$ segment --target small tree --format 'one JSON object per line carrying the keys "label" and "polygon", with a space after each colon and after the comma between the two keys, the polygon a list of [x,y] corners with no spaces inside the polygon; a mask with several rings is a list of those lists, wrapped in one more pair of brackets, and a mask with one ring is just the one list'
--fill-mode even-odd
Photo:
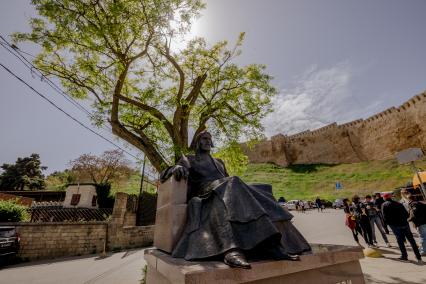
{"label": "small tree", "polygon": [[47,169],[47,167],[41,166],[40,156],[34,153],[30,157],[18,158],[15,164],[6,164],[6,163],[1,166],[3,172],[0,176],[0,190],[24,190],[25,186],[32,190],[35,189],[43,189],[45,186],[44,176],[42,173],[42,171]]}
{"label": "small tree", "polygon": [[98,185],[101,184],[109,184],[113,181],[123,178],[128,178],[132,170],[129,165],[129,161],[125,159],[124,153],[120,150],[109,150],[98,156],[90,154],[84,154],[72,161],[70,163],[72,167],[71,171],[73,172],[77,180],[80,181],[89,180]]}

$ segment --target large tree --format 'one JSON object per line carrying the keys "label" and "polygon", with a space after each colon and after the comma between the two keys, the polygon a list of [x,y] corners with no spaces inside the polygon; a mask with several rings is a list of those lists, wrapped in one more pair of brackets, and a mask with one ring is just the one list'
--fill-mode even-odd
{"label": "large tree", "polygon": [[43,189],[45,186],[44,176],[41,171],[47,169],[47,167],[41,166],[40,156],[37,154],[32,154],[30,157],[18,158],[14,164],[4,164],[0,167],[3,171],[0,177],[0,190],[24,190],[26,187],[32,190],[35,189]]}
{"label": "large tree", "polygon": [[240,54],[244,33],[239,36],[234,46],[228,47],[226,40],[209,46],[203,38],[191,39],[184,48],[175,48],[176,42],[189,30],[191,22],[205,5],[199,0],[32,0],[40,16],[31,20],[32,33],[15,33],[14,38],[16,43],[27,40],[39,44],[42,49],[34,61],[36,65],[45,75],[59,78],[68,93],[77,98],[93,97],[93,107],[97,110],[94,119],[97,124],[110,123],[113,133],[143,151],[157,171],[162,169],[190,150],[193,145],[190,135],[195,136],[207,127],[223,144],[233,143],[242,137],[247,139],[256,138],[262,133],[261,119],[270,110],[270,99],[276,92],[270,83],[271,77],[265,73],[265,66],[257,64],[238,66],[233,60]]}

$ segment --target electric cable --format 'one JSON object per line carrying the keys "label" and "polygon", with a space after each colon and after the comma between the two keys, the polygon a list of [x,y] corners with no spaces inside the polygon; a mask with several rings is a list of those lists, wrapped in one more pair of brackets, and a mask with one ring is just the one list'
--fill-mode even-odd
{"label": "electric cable", "polygon": [[[49,85],[54,91],[58,93],[68,101],[78,108],[82,111],[92,119],[95,119],[95,117],[92,113],[79,103],[71,96],[64,91],[56,84],[43,73],[43,72],[24,56],[21,53],[25,54],[34,58],[36,58],[36,56],[22,50],[15,45],[10,44],[0,33],[0,38],[3,42],[0,41],[0,45],[10,53],[13,55],[23,64],[30,70],[32,76],[35,75],[39,77],[41,81],[43,81]],[[113,130],[103,125],[101,127],[110,132]],[[126,153],[130,153],[114,143],[113,145],[126,152]],[[160,151],[159,152],[157,148],[158,153],[161,155],[164,160],[167,160]],[[35,74],[34,70],[38,70],[39,74]],[[134,154],[130,156],[135,157]],[[140,159],[136,158],[137,160],[141,161]]]}
{"label": "electric cable", "polygon": [[[143,160],[124,149],[109,139],[100,134],[84,124],[61,108],[48,98],[44,95],[38,91],[23,79],[17,75],[7,67],[0,62],[0,66],[5,70],[12,76],[26,86],[31,90],[50,104],[58,110],[60,111],[75,122],[97,136],[106,141],[112,145],[118,148],[130,156],[131,156],[137,160],[137,161],[142,162]],[[154,179],[156,178],[149,173],[145,175],[147,175]]]}

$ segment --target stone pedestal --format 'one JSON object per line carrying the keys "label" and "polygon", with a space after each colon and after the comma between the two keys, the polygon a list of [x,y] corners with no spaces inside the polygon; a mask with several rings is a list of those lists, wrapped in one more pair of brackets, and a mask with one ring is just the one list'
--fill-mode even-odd
{"label": "stone pedestal", "polygon": [[186,220],[186,211],[187,207],[186,203],[187,193],[187,186],[186,181],[177,181],[172,177],[160,185],[158,191],[156,218],[154,237],[154,246],[166,252],[171,252],[182,234]]}
{"label": "stone pedestal", "polygon": [[147,284],[175,284],[194,283],[205,284],[211,283],[220,284],[247,283],[266,284],[296,283],[301,284],[315,283],[334,284],[365,284],[359,260],[364,257],[361,249],[357,247],[330,245],[312,245],[313,250],[313,254],[301,256],[301,261],[261,261],[251,262],[252,268],[248,270],[242,269],[231,268],[221,262],[213,261],[186,261],[182,259],[176,259],[165,253],[155,249],[145,250],[145,259],[148,265]]}

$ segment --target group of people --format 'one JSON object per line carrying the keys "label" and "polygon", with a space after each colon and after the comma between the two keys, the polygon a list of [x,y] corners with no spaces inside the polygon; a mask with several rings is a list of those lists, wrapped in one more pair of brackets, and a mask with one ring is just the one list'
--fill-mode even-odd
{"label": "group of people", "polygon": [[381,209],[385,201],[378,192],[373,200],[372,195],[367,195],[364,201],[361,201],[361,198],[357,195],[352,196],[352,203],[348,198],[343,199],[344,206],[344,210],[346,214],[346,224],[351,230],[355,241],[359,244],[359,239],[358,235],[362,236],[369,247],[377,247],[377,242],[375,226],[377,227],[387,247],[391,247],[387,237],[388,231]]}
{"label": "group of people", "polygon": [[[347,198],[343,200],[344,204],[344,210],[346,214],[346,224],[352,232],[355,241],[359,244],[359,234],[363,237],[368,247],[377,247],[376,226],[379,231],[387,247],[391,247],[387,235],[389,234],[388,225],[396,237],[401,254],[400,260],[408,260],[408,255],[405,245],[405,241],[409,242],[418,261],[422,261],[421,256],[426,254],[426,203],[415,200],[413,193],[407,192],[403,195],[408,201],[408,212],[403,204],[392,199],[392,193],[386,193],[382,195],[376,192],[374,196],[367,195],[363,201],[358,195],[354,195],[351,201]],[[422,243],[420,250],[417,245],[409,226],[409,221],[412,221],[415,226],[418,230]]]}

